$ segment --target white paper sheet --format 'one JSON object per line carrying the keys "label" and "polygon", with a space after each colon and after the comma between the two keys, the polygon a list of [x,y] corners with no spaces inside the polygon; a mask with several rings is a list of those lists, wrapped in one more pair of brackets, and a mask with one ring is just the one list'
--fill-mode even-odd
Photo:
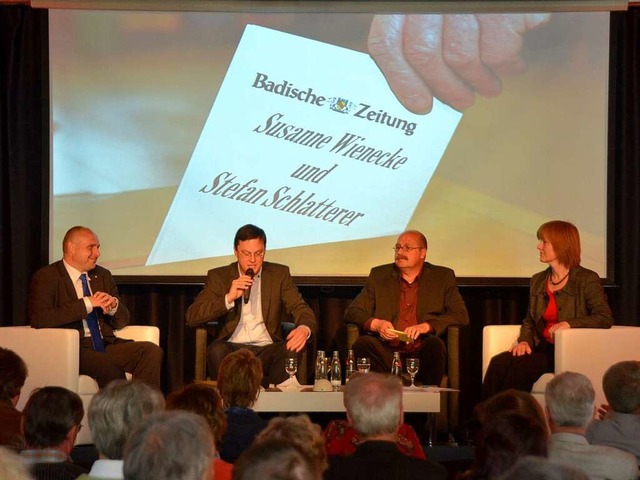
{"label": "white paper sheet", "polygon": [[373,60],[366,54],[249,24],[245,30],[163,225],[147,261],[147,265],[226,255],[231,254],[234,232],[243,224],[254,223],[268,231],[270,249],[393,235],[404,230],[450,140],[461,117],[460,113],[436,101],[430,115],[416,115],[409,112],[398,102]]}

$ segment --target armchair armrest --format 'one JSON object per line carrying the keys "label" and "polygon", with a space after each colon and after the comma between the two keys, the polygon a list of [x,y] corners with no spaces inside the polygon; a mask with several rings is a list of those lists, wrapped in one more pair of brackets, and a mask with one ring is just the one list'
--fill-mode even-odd
{"label": "armchair armrest", "polygon": [[347,331],[347,348],[348,350],[352,349],[353,345],[358,338],[360,334],[360,330],[358,325],[350,323],[346,325]]}
{"label": "armchair armrest", "polygon": [[32,390],[38,388],[49,385],[62,386],[74,392],[78,392],[79,364],[79,332],[73,329],[53,328],[34,329],[28,326],[0,327],[0,346],[14,351],[25,361],[29,372],[17,408],[22,410]]}
{"label": "armchair armrest", "polygon": [[490,325],[484,327],[483,332],[482,357],[482,379],[484,380],[485,375],[492,357],[509,349],[517,339],[520,331],[520,325]]}
{"label": "armchair armrest", "polygon": [[216,333],[219,326],[219,322],[213,321],[200,326],[196,327],[195,338],[195,369],[194,374],[196,382],[206,380],[207,377],[206,372],[206,364],[207,340],[210,331],[213,337]]}
{"label": "armchair armrest", "polygon": [[616,362],[627,360],[640,360],[640,351],[638,347],[640,343],[640,327],[630,326],[614,326],[609,329],[587,328],[574,328],[557,330],[555,340],[556,344],[555,353],[555,374],[567,371],[572,371],[584,374],[591,380],[596,396],[595,400],[596,406],[606,402],[602,385],[602,378],[607,369]]}
{"label": "armchair armrest", "polygon": [[468,357],[469,352],[470,329],[469,325],[450,325],[447,330],[446,338],[447,340],[447,349],[448,361],[447,372],[449,388],[460,389],[461,383],[461,374],[462,366],[467,362],[463,361]]}
{"label": "armchair armrest", "polygon": [[160,344],[160,335],[159,328],[154,326],[150,326],[130,325],[114,332],[117,338],[127,339],[137,341],[148,341],[158,345]]}

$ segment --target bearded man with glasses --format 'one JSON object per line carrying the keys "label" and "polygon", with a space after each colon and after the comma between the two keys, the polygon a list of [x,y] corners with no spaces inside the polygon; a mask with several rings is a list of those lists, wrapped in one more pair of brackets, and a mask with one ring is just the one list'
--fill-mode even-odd
{"label": "bearded man with glasses", "polygon": [[[264,374],[263,385],[280,384],[288,378],[285,368],[285,359],[292,354],[301,355],[311,334],[316,330],[315,315],[297,290],[287,266],[264,261],[267,241],[265,231],[254,225],[246,224],[237,231],[234,241],[234,254],[238,260],[229,265],[209,270],[204,287],[188,310],[186,316],[188,325],[194,327],[212,322],[218,322],[216,337],[207,350],[207,363],[210,378],[216,381],[220,364],[226,355],[241,348],[248,348],[261,360]],[[284,339],[281,326],[284,321],[294,321],[295,327]]]}
{"label": "bearded man with glasses", "polygon": [[468,314],[463,300],[458,290],[454,271],[449,268],[434,265],[425,261],[428,247],[426,238],[420,231],[408,230],[401,234],[393,248],[395,255],[395,263],[373,267],[364,287],[345,312],[345,322],[356,324],[365,335],[361,335],[352,346],[356,357],[369,357],[371,361],[371,370],[383,373],[390,373],[394,352],[399,352],[402,358],[419,358],[420,369],[416,377],[418,381],[426,385],[440,385],[444,374],[446,359],[446,347],[441,338],[450,324],[469,324]]}

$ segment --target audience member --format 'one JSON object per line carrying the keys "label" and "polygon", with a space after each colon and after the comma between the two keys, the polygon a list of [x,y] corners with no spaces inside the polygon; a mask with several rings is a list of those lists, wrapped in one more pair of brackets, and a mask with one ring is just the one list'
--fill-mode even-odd
{"label": "audience member", "polygon": [[110,271],[96,264],[100,254],[100,243],[96,234],[87,227],[75,226],[67,231],[62,242],[63,258],[38,270],[32,277],[29,290],[28,308],[30,324],[35,328],[66,328],[78,330],[80,337],[80,373],[95,377],[101,389],[114,379],[126,379],[125,372],[129,372],[135,378],[160,389],[160,376],[163,350],[151,342],[137,342],[117,338],[113,331],[127,326],[130,320],[129,311],[120,300],[117,287]]}
{"label": "audience member", "polygon": [[344,387],[344,401],[347,417],[362,441],[352,456],[331,456],[329,462],[329,468],[325,474],[325,479],[333,479],[370,480],[374,478],[417,479],[445,479],[448,473],[441,465],[407,456],[400,452],[396,445],[397,430],[403,419],[402,394],[402,384],[397,377],[375,373],[369,373],[352,378]]}
{"label": "audience member", "polygon": [[529,455],[547,457],[547,431],[545,426],[535,417],[524,415],[515,411],[507,410],[486,418],[478,433],[473,462],[470,470],[461,475],[461,479],[488,479],[497,478],[509,470],[521,457]]}
{"label": "audience member", "polygon": [[498,479],[502,480],[538,480],[542,479],[547,480],[588,480],[588,476],[583,471],[567,465],[551,461],[547,458],[532,456],[526,456],[519,459],[513,467]]}
{"label": "audience member", "polygon": [[99,455],[99,459],[93,463],[89,475],[83,475],[78,479],[123,479],[123,451],[125,443],[133,429],[149,415],[164,408],[164,399],[161,392],[146,384],[138,381],[129,382],[122,380],[115,380],[93,396],[88,411],[88,419],[92,432],[94,443]]}
{"label": "audience member", "polygon": [[292,442],[281,439],[272,438],[264,441],[255,443],[242,454],[235,465],[233,477],[234,480],[262,480],[266,479],[289,480],[319,480],[323,478],[314,467],[312,461],[298,448]]}
{"label": "audience member", "polygon": [[0,479],[7,480],[33,480],[25,464],[21,460],[18,454],[7,448],[0,447]]}
{"label": "audience member", "polygon": [[546,427],[547,425],[545,414],[539,402],[530,393],[514,389],[508,389],[497,394],[485,400],[477,405],[474,410],[474,416],[480,424],[484,423],[495,414],[507,411],[513,411],[538,420],[540,424]]}
{"label": "audience member", "polygon": [[328,467],[327,453],[324,440],[320,426],[313,423],[307,415],[303,414],[301,415],[286,417],[276,417],[270,420],[266,428],[259,433],[254,442],[254,445],[262,443],[272,439],[292,442],[294,446],[301,450],[310,461],[320,477]]}
{"label": "audience member", "polygon": [[227,422],[227,429],[223,437],[220,449],[220,457],[227,462],[234,463],[244,450],[250,446],[256,435],[267,425],[266,421],[259,417],[251,408],[257,399],[262,379],[262,365],[260,361],[250,350],[240,349],[226,356],[221,363],[218,378],[218,387],[223,400]]}
{"label": "audience member", "polygon": [[546,416],[539,402],[530,393],[514,389],[507,389],[491,397],[476,405],[473,412],[473,419],[467,427],[468,431],[465,434],[466,439],[475,443],[477,434],[484,423],[498,413],[509,411],[516,412],[536,420],[548,431]]}
{"label": "audience member", "polygon": [[21,390],[26,380],[28,372],[27,367],[23,360],[14,351],[0,347],[0,426],[0,445],[18,451],[24,448],[24,436],[21,430],[22,413],[16,409],[16,406],[21,394]]}
{"label": "audience member", "polygon": [[190,412],[180,411],[165,411],[149,415],[131,434],[124,448],[124,479],[129,480],[157,480],[161,479],[182,480],[214,480],[212,462],[215,452],[213,436],[205,420],[200,416]]}
{"label": "audience member", "polygon": [[615,364],[606,371],[603,377],[603,389],[610,409],[601,421],[592,421],[588,427],[586,436],[588,441],[593,444],[606,445],[627,451],[635,455],[640,465],[640,361],[624,361]]}
{"label": "audience member", "polygon": [[638,478],[638,470],[635,457],[629,453],[615,448],[601,445],[590,445],[585,437],[587,426],[592,419],[595,412],[594,402],[595,394],[590,380],[584,375],[573,372],[564,372],[555,376],[547,385],[545,391],[545,400],[551,435],[549,442],[549,454],[550,458],[583,470],[590,479],[629,480]]}
{"label": "audience member", "polygon": [[[222,443],[222,439],[227,427],[227,423],[221,396],[216,388],[213,384],[206,382],[199,382],[188,385],[178,392],[174,392],[167,397],[167,410],[183,410],[198,414],[204,418],[207,422],[213,435],[216,446],[219,447]],[[232,477],[233,465],[219,458],[217,452],[214,461],[215,480],[230,480]]]}
{"label": "audience member", "polygon": [[72,463],[69,456],[74,444],[77,434],[82,427],[81,423],[84,413],[82,401],[78,394],[62,387],[48,386],[34,391],[27,402],[23,411],[23,420],[22,424],[27,446],[20,454],[22,458],[29,466],[32,474],[36,480],[74,480],[86,470]]}

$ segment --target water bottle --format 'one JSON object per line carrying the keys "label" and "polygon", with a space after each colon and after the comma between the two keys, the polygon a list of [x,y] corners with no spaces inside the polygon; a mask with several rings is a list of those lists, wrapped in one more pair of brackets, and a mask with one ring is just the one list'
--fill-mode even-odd
{"label": "water bottle", "polygon": [[315,368],[315,381],[323,379],[327,380],[327,374],[326,363],[325,352],[320,350],[317,353]]}
{"label": "water bottle", "polygon": [[391,370],[391,375],[392,375],[400,377],[402,376],[402,363],[400,357],[400,352],[394,352],[394,353]]}
{"label": "water bottle", "polygon": [[338,391],[342,383],[341,365],[340,362],[339,355],[338,351],[334,351],[331,363],[330,370],[330,380],[334,391]]}
{"label": "water bottle", "polygon": [[349,381],[349,377],[355,372],[356,372],[356,363],[355,356],[353,350],[348,350],[348,354],[347,359],[345,365],[345,383]]}

